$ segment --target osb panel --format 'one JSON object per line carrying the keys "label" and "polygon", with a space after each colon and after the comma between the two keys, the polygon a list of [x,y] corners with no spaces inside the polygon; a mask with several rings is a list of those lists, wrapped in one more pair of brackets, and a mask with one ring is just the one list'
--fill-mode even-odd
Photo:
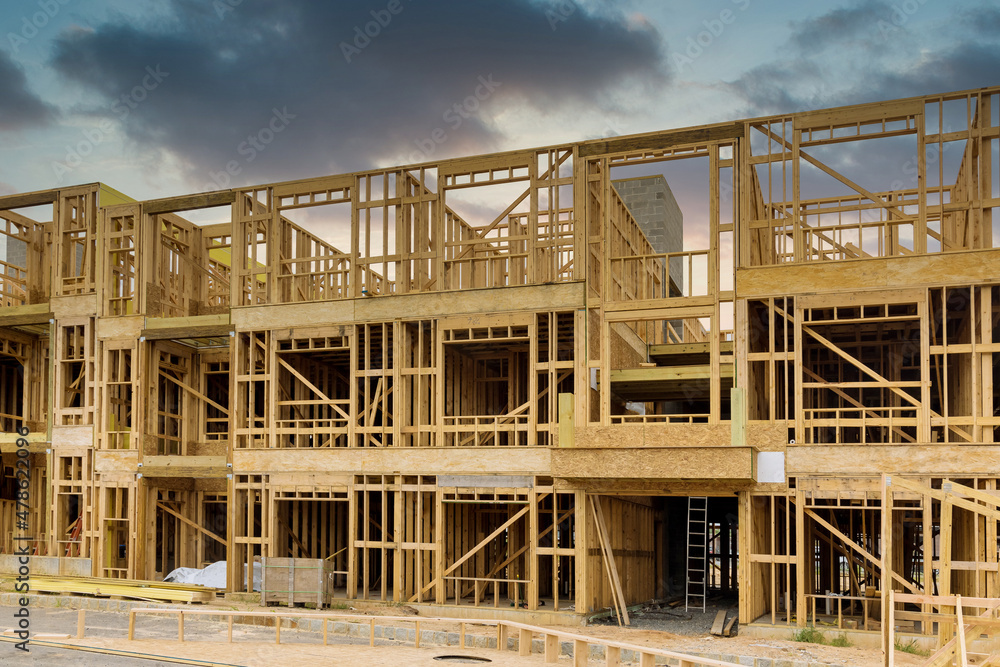
{"label": "osb panel", "polygon": [[718,447],[731,445],[729,421],[718,424],[622,424],[606,426],[594,426],[578,427],[575,431],[576,448],[634,448],[638,447],[661,448],[692,447]]}
{"label": "osb panel", "polygon": [[996,267],[1000,265],[1000,249],[993,249],[918,256],[875,258],[822,262],[792,266],[785,265],[737,270],[737,292],[741,298],[754,298],[763,296],[838,292],[843,293],[876,289],[994,282],[997,276]]}
{"label": "osb panel", "polygon": [[610,327],[610,334],[609,341],[610,351],[609,368],[616,369],[634,368],[647,360],[645,345],[635,332],[626,325],[621,323],[612,323]]}
{"label": "osb panel", "polygon": [[55,319],[61,319],[73,317],[88,317],[97,315],[98,307],[98,302],[96,294],[91,295],[78,295],[58,297],[56,296],[51,297],[49,301],[49,307]]}
{"label": "osb panel", "polygon": [[228,452],[228,443],[225,441],[208,441],[206,442],[199,442],[191,443],[188,448],[188,455],[195,456],[221,457],[225,458]]}
{"label": "osb panel", "polygon": [[718,450],[695,447],[678,447],[666,449],[623,448],[607,449],[556,449],[552,451],[552,469],[554,474],[560,477],[577,478],[632,478],[667,479],[752,479],[752,447],[727,448],[724,454]]}
{"label": "osb panel", "polygon": [[748,422],[746,428],[746,444],[752,446],[759,451],[774,452],[785,451],[787,447],[788,435],[789,430],[787,424],[783,422],[776,423],[766,422]]}
{"label": "osb panel", "polygon": [[136,481],[136,476],[134,471],[98,471],[99,475],[95,481],[99,484],[108,487],[116,487],[131,488]]}
{"label": "osb panel", "polygon": [[94,443],[94,425],[72,426],[62,426],[54,425],[52,429],[51,444],[53,448],[72,447],[92,447]]}
{"label": "osb panel", "polygon": [[584,282],[526,286],[478,289],[433,293],[399,295],[388,299],[373,297],[355,300],[356,308],[355,316],[358,321],[385,321],[400,318],[419,318],[439,317],[462,313],[486,313],[543,310],[573,310],[584,307]]}
{"label": "osb panel", "polygon": [[268,485],[273,488],[285,486],[304,486],[309,487],[332,486],[338,486],[345,490],[354,482],[354,475],[350,473],[324,472],[308,473],[295,472],[291,473],[273,473],[268,475]]}
{"label": "osb panel", "polygon": [[124,316],[122,317],[108,317],[98,319],[96,323],[96,336],[101,339],[117,339],[122,338],[134,340],[138,338],[144,327],[145,319],[143,316]]}
{"label": "osb panel", "polygon": [[228,480],[224,478],[204,478],[194,480],[194,490],[216,493],[226,493],[228,490]]}
{"label": "osb panel", "polygon": [[945,475],[996,476],[1000,459],[1000,445],[960,445],[928,444],[921,445],[826,445],[789,447],[786,454],[786,471],[789,476],[804,475],[857,475],[868,476],[884,473],[941,476]]}
{"label": "osb panel", "polygon": [[94,467],[95,471],[101,473],[124,472],[135,472],[137,468],[138,458],[138,452],[135,450],[99,450],[94,452]]}
{"label": "osb panel", "polygon": [[318,325],[335,322],[346,322],[354,320],[354,300],[276,305],[233,308],[230,315],[233,326],[239,331],[270,329],[276,325],[287,327]]}
{"label": "osb panel", "polygon": [[233,454],[233,468],[235,472],[281,472],[327,470],[338,470],[372,474],[509,474],[528,473],[546,475],[550,474],[550,448],[520,447],[413,448],[370,449],[308,450],[275,449],[269,450],[236,450]]}

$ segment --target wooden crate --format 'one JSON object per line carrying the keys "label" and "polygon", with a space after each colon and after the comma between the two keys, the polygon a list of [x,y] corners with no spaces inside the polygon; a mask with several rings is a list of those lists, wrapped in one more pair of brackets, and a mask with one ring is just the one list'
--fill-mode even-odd
{"label": "wooden crate", "polygon": [[266,606],[270,603],[279,603],[291,606],[299,603],[306,604],[314,604],[318,608],[329,606],[333,593],[333,566],[327,561],[320,559],[266,557],[262,559],[261,605]]}

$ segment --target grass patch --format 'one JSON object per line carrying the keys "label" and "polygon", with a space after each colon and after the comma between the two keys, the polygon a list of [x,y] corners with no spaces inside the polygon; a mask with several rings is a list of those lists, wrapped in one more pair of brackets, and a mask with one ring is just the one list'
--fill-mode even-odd
{"label": "grass patch", "polygon": [[841,633],[840,635],[832,639],[829,643],[830,646],[839,647],[849,647],[853,645],[850,641],[846,636],[846,633]]}
{"label": "grass patch", "polygon": [[340,610],[345,610],[350,609],[350,605],[348,603],[340,602],[334,602],[329,605],[329,609]]}
{"label": "grass patch", "polygon": [[823,633],[819,630],[812,626],[808,626],[797,631],[792,635],[792,640],[798,642],[821,644],[825,643]]}
{"label": "grass patch", "polygon": [[822,631],[813,626],[809,626],[793,633],[792,640],[798,642],[827,645],[835,647],[849,647],[853,645],[847,637],[846,633],[842,633],[828,641]]}
{"label": "grass patch", "polygon": [[904,643],[898,638],[896,638],[894,645],[895,650],[902,652],[926,657],[930,655],[930,651],[921,648],[914,638]]}

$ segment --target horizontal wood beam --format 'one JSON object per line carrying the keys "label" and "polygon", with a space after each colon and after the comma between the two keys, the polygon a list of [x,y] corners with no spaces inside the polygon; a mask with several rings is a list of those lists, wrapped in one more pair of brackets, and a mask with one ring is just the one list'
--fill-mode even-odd
{"label": "horizontal wood beam", "polygon": [[147,329],[142,329],[140,336],[146,340],[173,340],[207,338],[225,338],[235,331],[232,325],[210,325],[205,326]]}
{"label": "horizontal wood beam", "polygon": [[235,201],[236,193],[232,189],[199,194],[167,198],[145,201],[142,205],[144,214],[159,214],[229,205]]}
{"label": "horizontal wood beam", "polygon": [[55,203],[58,198],[59,190],[48,190],[0,197],[0,210],[28,207]]}
{"label": "horizontal wood beam", "polygon": [[719,125],[689,129],[660,132],[650,134],[594,141],[581,144],[579,150],[580,157],[589,157],[610,154],[644,150],[657,150],[685,145],[738,139],[744,137],[744,123],[742,121]]}

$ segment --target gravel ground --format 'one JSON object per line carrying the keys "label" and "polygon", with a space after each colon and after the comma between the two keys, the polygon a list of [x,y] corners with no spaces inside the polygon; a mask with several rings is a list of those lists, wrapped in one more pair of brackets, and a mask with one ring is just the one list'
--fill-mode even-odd
{"label": "gravel ground", "polygon": [[[685,610],[683,602],[674,608],[666,604],[651,604],[630,613],[631,624],[627,627],[619,627],[616,618],[604,618],[593,622],[581,633],[610,640],[646,645],[682,652],[711,653],[764,657],[774,660],[789,660],[824,663],[854,667],[882,667],[881,650],[858,647],[838,647],[790,641],[795,628],[789,628],[785,639],[765,639],[746,636],[718,637],[709,634],[717,613],[723,610],[728,612],[727,619],[738,615],[738,599],[716,596],[707,601],[706,610]],[[924,658],[896,651],[896,664],[902,667],[914,667],[923,663]]]}
{"label": "gravel ground", "polygon": [[[671,607],[666,604],[645,605],[641,610],[630,612],[630,629],[666,632],[674,635],[693,636],[708,635],[718,611],[727,610],[729,619],[738,613],[738,598],[715,597],[708,600],[704,612],[700,609],[690,609],[686,611],[683,602],[679,606]],[[607,617],[593,622],[592,626],[618,626],[617,617]]]}

